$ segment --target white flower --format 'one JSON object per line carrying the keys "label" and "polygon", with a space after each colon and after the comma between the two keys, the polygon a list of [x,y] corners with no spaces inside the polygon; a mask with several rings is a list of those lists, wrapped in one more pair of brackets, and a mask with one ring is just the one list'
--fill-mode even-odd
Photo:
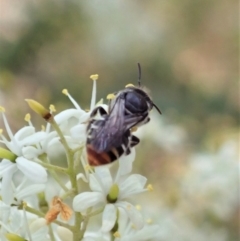
{"label": "white flower", "polygon": [[75,148],[80,146],[84,146],[86,141],[87,136],[85,135],[87,134],[86,129],[86,124],[90,117],[91,112],[95,107],[96,106],[101,105],[104,109],[108,109],[107,105],[102,104],[102,100],[100,101],[96,104],[96,78],[94,78],[93,81],[93,86],[91,100],[90,111],[86,112],[88,111],[83,110],[70,94],[68,92],[65,88],[62,92],[69,98],[73,105],[74,105],[75,109],[68,109],[63,111],[55,116],[54,118],[56,122],[59,126],[64,134],[67,141],[71,148]]}
{"label": "white flower", "polygon": [[4,113],[2,112],[3,119],[10,141],[7,140],[4,135],[0,134],[2,140],[1,142],[5,144],[12,153],[16,155],[16,159],[14,160],[3,159],[0,164],[0,178],[2,178],[2,194],[7,196],[2,198],[6,200],[10,201],[13,194],[13,190],[11,188],[12,179],[14,174],[18,171],[22,172],[23,175],[34,183],[45,183],[47,180],[47,173],[45,169],[41,165],[34,162],[24,157],[24,155],[28,155],[33,156],[32,149],[26,150],[23,155],[23,151],[24,147],[36,145],[42,140],[46,137],[46,134],[42,132],[35,133],[34,127],[30,126],[24,127],[18,131],[15,135],[13,135]]}
{"label": "white flower", "polygon": [[118,222],[118,231],[114,234],[115,238],[115,241],[130,241],[128,240],[135,241],[147,241],[157,237],[160,226],[155,224],[147,223],[145,223],[143,228],[141,230],[137,230],[132,223],[130,223],[126,216],[126,213],[121,210],[120,211]]}
{"label": "white flower", "polygon": [[[47,236],[48,228],[46,224],[46,220],[43,218],[39,218],[35,215],[27,213],[26,212],[24,216],[24,211],[16,209],[18,208],[16,207],[12,207],[3,203],[4,202],[0,201],[0,240],[3,241],[8,241],[8,240],[5,235],[8,234],[12,234],[17,235],[26,239],[29,240],[29,235],[31,235],[31,240],[38,241],[47,240]],[[30,232],[27,231],[29,230]]]}
{"label": "white flower", "polygon": [[[106,167],[101,167],[95,168],[95,173],[89,174],[89,180],[90,188],[93,192],[85,192],[81,193],[74,198],[73,203],[73,209],[76,211],[83,212],[90,207],[104,206],[104,209],[102,217],[102,231],[106,232],[110,231],[113,227],[116,221],[117,217],[117,211],[120,207],[125,211],[130,219],[137,229],[143,228],[143,221],[140,212],[130,203],[125,200],[129,197],[139,193],[145,192],[148,189],[144,188],[147,180],[146,178],[138,174],[126,175],[123,170],[123,166],[120,166],[118,173],[115,179],[113,179],[108,168]],[[132,157],[134,158],[134,151],[132,155],[131,153],[127,158]]]}

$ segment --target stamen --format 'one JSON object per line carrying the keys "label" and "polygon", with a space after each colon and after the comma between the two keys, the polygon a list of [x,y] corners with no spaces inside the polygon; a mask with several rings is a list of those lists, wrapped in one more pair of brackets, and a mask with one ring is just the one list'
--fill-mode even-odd
{"label": "stamen", "polygon": [[68,97],[74,106],[77,110],[81,110],[81,107],[79,105],[72,97],[69,93],[67,89],[63,89],[62,92],[64,94]]}
{"label": "stamen", "polygon": [[141,205],[136,205],[136,207],[135,205],[136,209],[140,211],[142,209]]}
{"label": "stamen", "polygon": [[132,87],[136,87],[132,84],[130,83],[126,85],[125,88]]}
{"label": "stamen", "polygon": [[92,96],[91,101],[90,108],[91,112],[94,108],[96,103],[96,91],[97,85],[96,80],[93,79],[93,83]]}
{"label": "stamen", "polygon": [[153,222],[154,221],[150,218],[145,221],[149,224],[152,224]]}
{"label": "stamen", "polygon": [[24,120],[27,122],[29,122],[31,120],[31,116],[28,112],[25,116]]}
{"label": "stamen", "polygon": [[108,94],[106,98],[107,100],[111,100],[115,98],[115,95],[113,94]]}
{"label": "stamen", "polygon": [[91,79],[95,81],[98,79],[99,75],[97,74],[93,74],[95,75],[91,75],[90,78]]}
{"label": "stamen", "polygon": [[149,184],[147,187],[148,191],[153,191],[154,190],[152,184]]}
{"label": "stamen", "polygon": [[120,238],[121,236],[119,232],[117,231],[112,235],[116,238]]}
{"label": "stamen", "polygon": [[55,106],[51,104],[49,107],[49,108],[52,113],[55,112],[56,112],[56,110]]}

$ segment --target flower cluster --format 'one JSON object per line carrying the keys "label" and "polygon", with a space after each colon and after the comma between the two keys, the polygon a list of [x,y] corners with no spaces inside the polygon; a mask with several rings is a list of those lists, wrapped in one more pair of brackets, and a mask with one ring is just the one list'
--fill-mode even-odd
{"label": "flower cluster", "polygon": [[[93,168],[88,165],[85,147],[87,137],[86,126],[92,111],[96,106],[102,106],[106,111],[108,107],[102,100],[96,103],[96,88],[98,76],[94,75],[90,77],[93,81],[93,86],[90,111],[86,111],[81,108],[65,88],[63,92],[73,104],[74,108],[68,109],[54,115],[55,109],[52,104],[48,110],[36,101],[26,98],[29,107],[47,121],[47,125],[38,131],[32,124],[30,114],[25,115],[26,125],[14,134],[9,124],[3,106],[0,110],[5,128],[6,134],[0,129],[0,142],[5,146],[0,148],[0,206],[0,237],[1,241],[14,240],[18,241],[25,240],[33,241],[48,240],[75,241],[114,240],[118,241],[135,240],[148,240],[155,237],[159,227],[145,222],[141,213],[135,205],[129,198],[152,189],[151,184],[147,185],[147,179],[141,175],[132,173],[132,165],[135,158],[135,151],[133,147],[128,156],[122,155],[114,165],[118,165],[116,173],[111,170],[110,164]],[[53,152],[60,153],[64,150],[66,155],[66,168],[60,165],[53,164],[50,157]],[[92,224],[90,219],[101,216],[99,224]],[[84,189],[87,184],[88,190]],[[92,229],[96,226],[96,231]]]}

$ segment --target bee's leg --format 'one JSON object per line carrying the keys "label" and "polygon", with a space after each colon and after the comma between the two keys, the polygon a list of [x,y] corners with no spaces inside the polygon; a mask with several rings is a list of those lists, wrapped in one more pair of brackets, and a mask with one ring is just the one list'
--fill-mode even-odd
{"label": "bee's leg", "polygon": [[94,109],[93,110],[91,113],[90,117],[92,118],[93,117],[97,115],[98,114],[101,116],[108,114],[107,113],[103,107],[99,106]]}
{"label": "bee's leg", "polygon": [[137,137],[133,135],[131,135],[130,146],[131,147],[133,147],[137,145],[140,141],[141,140]]}

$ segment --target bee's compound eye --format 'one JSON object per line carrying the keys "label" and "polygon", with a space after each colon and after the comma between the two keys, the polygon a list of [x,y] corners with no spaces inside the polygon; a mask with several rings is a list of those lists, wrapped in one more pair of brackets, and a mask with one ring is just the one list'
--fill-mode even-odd
{"label": "bee's compound eye", "polygon": [[143,96],[136,92],[130,92],[126,94],[125,101],[125,108],[133,114],[136,113],[141,113],[147,111],[148,111],[148,106],[147,102]]}

